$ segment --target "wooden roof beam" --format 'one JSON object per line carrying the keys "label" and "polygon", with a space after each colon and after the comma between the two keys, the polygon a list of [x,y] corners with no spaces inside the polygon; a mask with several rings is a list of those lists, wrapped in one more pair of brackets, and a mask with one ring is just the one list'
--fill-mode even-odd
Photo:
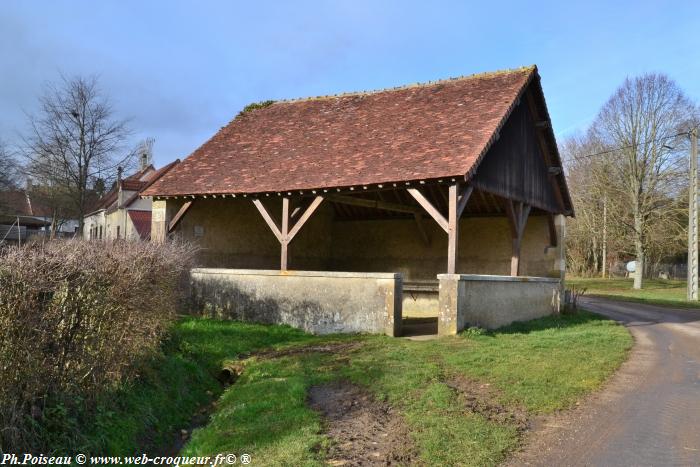
{"label": "wooden roof beam", "polygon": [[361,207],[379,209],[412,214],[420,211],[418,208],[411,206],[400,204],[349,196],[332,194],[333,195],[326,195],[327,200],[334,203],[344,204]]}

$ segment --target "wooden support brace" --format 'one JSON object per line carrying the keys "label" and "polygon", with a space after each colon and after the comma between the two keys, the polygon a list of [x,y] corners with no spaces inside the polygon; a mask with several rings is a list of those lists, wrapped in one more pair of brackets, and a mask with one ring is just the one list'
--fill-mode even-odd
{"label": "wooden support brace", "polygon": [[268,212],[262,203],[259,199],[254,199],[253,203],[258,210],[269,227],[273,233],[280,243],[283,241],[282,234],[280,228],[273,219]]}
{"label": "wooden support brace", "polygon": [[183,204],[174,217],[168,225],[168,229],[167,232],[170,233],[172,232],[182,219],[185,214],[190,208],[194,202],[194,200],[188,201]]}
{"label": "wooden support brace", "polygon": [[287,236],[287,242],[291,242],[292,240],[307,221],[319,206],[323,202],[324,198],[323,196],[316,196],[310,205],[306,209],[288,233]]}
{"label": "wooden support brace", "polygon": [[461,218],[462,214],[473,191],[473,187],[471,184],[466,186],[460,195],[457,206],[457,219]]}
{"label": "wooden support brace", "polygon": [[522,202],[514,202],[508,198],[506,201],[506,210],[511,230],[512,242],[511,276],[518,276],[519,272],[521,245],[522,240],[526,224],[531,208],[531,206]]}
{"label": "wooden support brace", "polygon": [[410,188],[406,190],[425,210],[438,224],[444,231],[449,233],[447,220],[420,191],[414,188]]}

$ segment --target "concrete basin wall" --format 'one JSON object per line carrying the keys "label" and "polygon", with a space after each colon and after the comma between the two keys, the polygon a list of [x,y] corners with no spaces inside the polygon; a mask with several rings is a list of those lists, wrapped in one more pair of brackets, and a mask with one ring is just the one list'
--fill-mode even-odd
{"label": "concrete basin wall", "polygon": [[191,306],[194,313],[215,317],[265,323],[287,324],[315,334],[344,333],[384,333],[391,336],[400,336],[401,319],[402,275],[397,273],[356,273],[344,272],[217,269],[198,268],[191,270]]}
{"label": "concrete basin wall", "polygon": [[438,332],[443,335],[454,334],[467,327],[473,326],[489,329],[495,329],[517,321],[525,321],[549,315],[559,311],[560,301],[560,280],[555,278],[478,275],[442,274],[438,276],[440,284],[440,290],[438,316]]}

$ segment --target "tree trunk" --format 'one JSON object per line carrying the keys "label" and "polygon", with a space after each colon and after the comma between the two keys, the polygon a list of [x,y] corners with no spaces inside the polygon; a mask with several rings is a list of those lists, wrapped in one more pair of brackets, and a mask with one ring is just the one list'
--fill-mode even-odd
{"label": "tree trunk", "polygon": [[594,235],[592,239],[592,247],[593,267],[591,273],[592,277],[597,275],[599,270],[599,265],[598,246],[597,237]]}

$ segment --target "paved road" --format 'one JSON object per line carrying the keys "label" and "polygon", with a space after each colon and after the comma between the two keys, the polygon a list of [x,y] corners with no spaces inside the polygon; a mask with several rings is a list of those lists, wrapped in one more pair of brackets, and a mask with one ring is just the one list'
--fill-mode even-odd
{"label": "paved road", "polygon": [[529,446],[524,453],[512,460],[512,464],[572,466],[584,465],[603,466],[700,466],[700,311],[667,308],[586,297],[580,301],[585,308],[624,323],[632,333],[636,342],[631,356],[602,392],[585,401],[572,412],[545,420],[533,430]]}

